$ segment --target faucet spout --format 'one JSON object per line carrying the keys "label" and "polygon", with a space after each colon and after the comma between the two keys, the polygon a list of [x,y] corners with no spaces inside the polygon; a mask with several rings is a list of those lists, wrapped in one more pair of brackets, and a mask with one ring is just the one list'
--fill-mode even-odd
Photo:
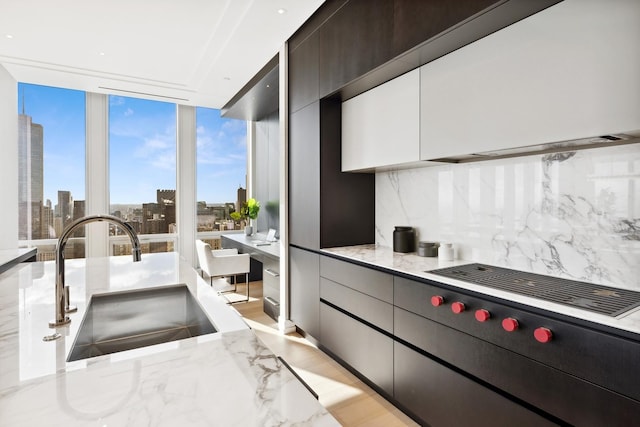
{"label": "faucet spout", "polygon": [[64,251],[67,241],[78,227],[93,222],[106,221],[115,224],[124,230],[128,235],[131,241],[132,249],[133,262],[137,262],[141,261],[141,249],[139,240],[135,231],[131,226],[115,216],[107,215],[91,215],[76,220],[66,227],[58,240],[55,251],[56,255],[55,314],[55,319],[49,323],[49,327],[53,328],[65,325],[70,322],[70,318],[65,315],[65,282]]}

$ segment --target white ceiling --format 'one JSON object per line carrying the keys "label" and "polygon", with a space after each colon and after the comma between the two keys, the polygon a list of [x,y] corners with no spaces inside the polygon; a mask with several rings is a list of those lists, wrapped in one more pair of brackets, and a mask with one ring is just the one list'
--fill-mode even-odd
{"label": "white ceiling", "polygon": [[279,50],[282,45],[325,0],[28,0],[0,0],[0,62],[17,81],[22,82],[161,100],[183,104],[220,108],[236,94]]}

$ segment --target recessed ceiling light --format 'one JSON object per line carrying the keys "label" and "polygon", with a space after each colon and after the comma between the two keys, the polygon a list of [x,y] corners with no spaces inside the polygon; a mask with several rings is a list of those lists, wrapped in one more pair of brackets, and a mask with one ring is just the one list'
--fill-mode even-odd
{"label": "recessed ceiling light", "polygon": [[287,10],[283,8],[280,8],[277,10],[278,14],[282,14],[281,15],[286,13],[287,11]]}
{"label": "recessed ceiling light", "polygon": [[9,34],[6,34],[6,38],[11,39],[13,39],[13,35]]}
{"label": "recessed ceiling light", "polygon": [[100,57],[101,56],[105,56],[105,53],[103,52],[99,52]]}

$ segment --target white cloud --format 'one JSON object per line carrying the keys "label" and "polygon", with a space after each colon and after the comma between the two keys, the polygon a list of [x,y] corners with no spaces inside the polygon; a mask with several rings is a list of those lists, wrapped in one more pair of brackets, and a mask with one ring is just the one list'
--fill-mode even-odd
{"label": "white cloud", "polygon": [[156,155],[154,158],[150,159],[150,164],[156,168],[164,170],[171,171],[175,172],[176,168],[176,157],[175,152],[166,151]]}
{"label": "white cloud", "polygon": [[126,101],[124,97],[112,95],[109,98],[109,99],[110,106],[119,106],[124,105]]}

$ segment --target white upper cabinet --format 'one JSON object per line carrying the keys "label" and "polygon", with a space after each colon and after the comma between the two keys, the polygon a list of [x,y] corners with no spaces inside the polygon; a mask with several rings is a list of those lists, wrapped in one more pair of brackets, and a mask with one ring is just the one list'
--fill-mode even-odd
{"label": "white upper cabinet", "polygon": [[[421,159],[426,160],[452,156],[616,133],[640,130],[640,0],[567,0],[421,67]],[[395,142],[390,140],[385,149],[390,154],[394,152]],[[376,127],[393,121],[377,119]],[[391,124],[387,136],[398,128]]]}
{"label": "white upper cabinet", "polygon": [[419,70],[416,69],[384,84],[346,101],[342,105],[342,171],[355,171],[372,170],[377,167],[390,166],[419,161],[420,155],[420,112]]}

